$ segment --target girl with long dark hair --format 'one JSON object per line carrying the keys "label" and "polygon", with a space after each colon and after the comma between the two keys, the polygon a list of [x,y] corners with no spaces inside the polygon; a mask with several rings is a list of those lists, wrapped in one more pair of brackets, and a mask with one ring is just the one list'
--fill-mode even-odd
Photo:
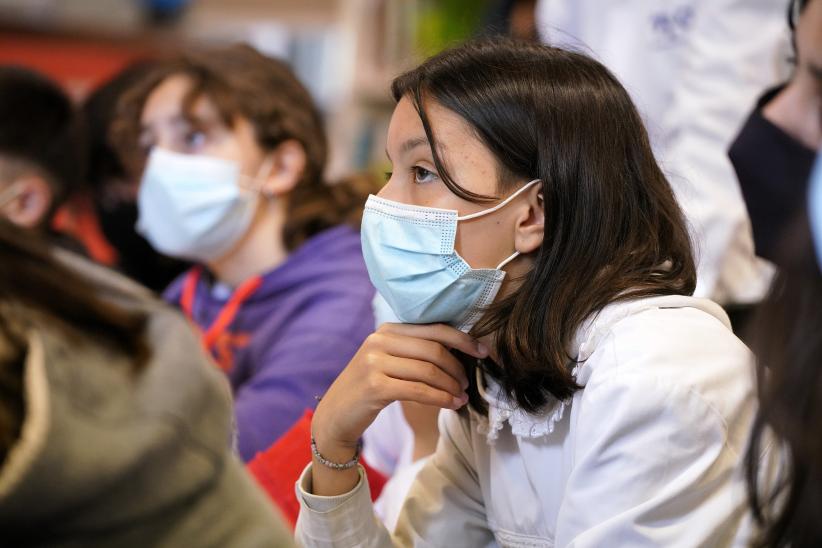
{"label": "girl with long dark hair", "polygon": [[[297,538],[307,546],[435,545],[440,546],[555,546],[724,545],[747,538],[745,488],[739,466],[755,411],[750,352],[731,332],[726,314],[715,303],[691,297],[696,281],[694,258],[685,222],[670,187],[654,159],[644,127],[626,91],[605,67],[584,55],[546,46],[500,40],[467,44],[434,57],[392,83],[396,104],[386,144],[393,170],[384,189],[366,203],[361,240],[371,280],[402,323],[387,324],[371,335],[322,399],[313,418],[313,460],[296,487],[302,505]],[[366,481],[357,466],[361,434],[383,407],[396,400],[441,406],[439,445],[411,488],[393,536],[374,520]]]}

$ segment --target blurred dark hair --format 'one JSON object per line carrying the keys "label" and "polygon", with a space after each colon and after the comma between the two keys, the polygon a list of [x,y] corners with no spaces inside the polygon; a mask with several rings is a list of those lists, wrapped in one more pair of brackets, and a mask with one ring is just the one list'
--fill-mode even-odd
{"label": "blurred dark hair", "polygon": [[126,167],[116,151],[111,139],[111,129],[116,119],[118,103],[122,96],[155,70],[157,61],[145,59],[133,63],[94,90],[85,101],[82,108],[87,130],[87,177],[99,223],[105,237],[117,252],[117,268],[126,275],[155,291],[162,291],[191,264],[158,253],[136,230],[138,215],[136,200],[131,191],[135,192],[138,185],[136,178]]}
{"label": "blurred dark hair", "polygon": [[[822,522],[819,515],[822,499],[822,273],[817,262],[807,218],[803,214],[785,240],[784,255],[769,295],[756,314],[750,339],[757,356],[757,370],[760,407],[747,455],[747,475],[750,501],[756,519],[762,527],[762,533],[757,542],[758,546],[822,547]],[[777,478],[768,478],[770,460],[778,457],[783,465]]]}
{"label": "blurred dark hair", "polygon": [[84,133],[78,112],[69,98],[58,85],[46,77],[32,70],[15,66],[0,66],[0,156],[24,163],[24,170],[32,167],[42,171],[52,190],[52,207],[43,222],[48,222],[53,214],[73,189],[80,187],[84,182]]}
{"label": "blurred dark hair", "polygon": [[[0,293],[0,304],[16,304],[42,314],[72,338],[81,333],[90,334],[103,344],[109,344],[132,357],[137,368],[143,366],[149,357],[149,351],[143,335],[147,319],[144,313],[125,309],[100,297],[93,284],[55,258],[52,250],[38,234],[15,226],[4,219],[0,219]],[[18,330],[8,322],[15,320],[0,313],[0,335],[13,346],[8,353],[0,354],[0,451],[0,463],[13,442],[17,439],[24,412],[22,397],[22,379],[26,344]]]}
{"label": "blurred dark hair", "polygon": [[[536,411],[547,403],[549,395],[565,400],[579,388],[572,374],[573,359],[566,352],[581,322],[610,303],[654,295],[692,294],[697,279],[686,225],[671,188],[656,162],[644,126],[627,92],[603,65],[582,54],[537,44],[498,38],[470,43],[441,53],[392,82],[394,99],[409,98],[418,109],[440,177],[452,192],[464,199],[484,203],[499,200],[499,196],[482,196],[457,186],[439,156],[425,106],[432,101],[460,115],[498,160],[498,195],[505,196],[528,180],[541,179],[545,210],[545,237],[532,270],[519,283],[516,292],[492,305],[473,331],[477,336],[494,333],[501,365],[489,364],[489,373],[500,380],[507,393],[526,411]],[[484,408],[472,386],[472,405]]]}
{"label": "blurred dark hair", "polygon": [[126,179],[129,175],[110,139],[110,129],[117,112],[117,104],[122,95],[151,73],[155,66],[154,62],[147,60],[140,60],[130,65],[94,90],[83,103],[82,111],[84,115],[87,132],[87,181],[95,191],[112,179]]}
{"label": "blurred dark hair", "polygon": [[331,186],[323,179],[327,158],[327,140],[321,116],[310,95],[286,63],[265,56],[249,46],[237,45],[189,52],[181,57],[163,62],[122,99],[120,113],[122,123],[114,132],[120,153],[127,160],[131,159],[136,170],[141,170],[144,157],[137,157],[141,113],[148,96],[162,81],[172,75],[183,74],[192,79],[193,85],[186,98],[183,110],[188,112],[203,95],[213,102],[228,127],[232,127],[236,116],[241,116],[249,120],[255,130],[258,143],[265,150],[270,150],[286,140],[293,139],[301,144],[306,153],[307,163],[302,179],[289,194],[283,237],[288,249],[293,250],[307,239],[323,230],[344,223],[359,226],[363,206],[367,195],[378,188],[375,179],[364,175],[352,177]]}

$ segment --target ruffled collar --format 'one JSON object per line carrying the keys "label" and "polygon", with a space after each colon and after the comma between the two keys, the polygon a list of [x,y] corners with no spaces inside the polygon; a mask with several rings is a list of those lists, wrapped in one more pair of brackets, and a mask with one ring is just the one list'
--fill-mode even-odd
{"label": "ruffled collar", "polygon": [[[483,373],[481,369],[476,367],[476,380],[479,393],[486,403],[488,410],[487,416],[481,415],[471,408],[471,412],[477,421],[479,433],[486,436],[488,442],[491,446],[495,443],[506,422],[510,424],[513,434],[518,437],[529,438],[537,438],[550,435],[564,415],[566,407],[570,406],[571,400],[563,401],[555,400],[547,405],[544,411],[537,414],[531,414],[522,409],[511,401],[498,382]],[[579,365],[572,372],[576,376]]]}
{"label": "ruffled collar", "polygon": [[[699,309],[715,317],[730,330],[730,323],[723,309],[712,301],[686,296],[661,296],[634,300],[609,305],[583,322],[577,332],[568,351],[577,363],[571,372],[578,384],[584,387],[591,375],[588,359],[595,351],[601,341],[606,338],[616,324],[628,317],[648,309],[661,308],[694,308]],[[470,412],[478,424],[478,431],[486,437],[489,444],[493,445],[498,438],[499,433],[508,422],[515,437],[538,438],[552,434],[573,400],[551,400],[541,412],[533,414],[522,409],[511,400],[496,380],[484,374],[480,366],[476,370],[478,392],[487,404],[488,413],[485,417],[469,407]]]}

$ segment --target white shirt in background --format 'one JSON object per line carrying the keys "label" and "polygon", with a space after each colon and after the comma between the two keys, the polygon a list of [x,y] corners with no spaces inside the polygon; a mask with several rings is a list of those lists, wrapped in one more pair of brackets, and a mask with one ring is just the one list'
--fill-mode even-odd
{"label": "white shirt in background", "polygon": [[547,43],[586,51],[609,67],[626,87],[645,119],[657,156],[674,189],[693,231],[698,267],[697,296],[711,298],[721,303],[757,303],[767,291],[773,272],[772,266],[755,256],[750,222],[734,171],[726,153],[760,93],[787,76],[787,0],[540,0],[537,9],[538,31]]}

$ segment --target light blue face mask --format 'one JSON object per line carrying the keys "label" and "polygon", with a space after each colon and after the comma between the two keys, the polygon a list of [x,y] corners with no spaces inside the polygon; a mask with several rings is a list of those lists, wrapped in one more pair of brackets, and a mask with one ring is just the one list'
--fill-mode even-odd
{"label": "light blue face mask", "polygon": [[262,165],[256,178],[241,175],[239,163],[219,158],[199,155],[191,155],[155,148],[151,153],[139,188],[137,231],[147,239],[155,249],[167,255],[205,263],[218,259],[230,250],[249,229],[258,205],[259,193],[256,188],[260,175],[266,175],[271,169],[273,157],[269,156]]}
{"label": "light blue face mask", "polygon": [[817,157],[812,173],[809,185],[809,194],[808,198],[809,210],[809,220],[812,234],[814,241],[818,261],[821,269],[822,267],[822,152]]}
{"label": "light blue face mask", "polygon": [[469,331],[481,316],[484,308],[493,302],[505,276],[502,268],[520,254],[515,252],[493,269],[473,269],[455,251],[455,240],[458,222],[484,216],[499,210],[523,192],[541,181],[535,180],[528,183],[495,207],[471,215],[459,216],[457,211],[411,205],[387,200],[373,195],[368,198],[363,215],[361,232],[363,253],[371,281],[401,322],[414,324],[447,323],[465,332]]}

